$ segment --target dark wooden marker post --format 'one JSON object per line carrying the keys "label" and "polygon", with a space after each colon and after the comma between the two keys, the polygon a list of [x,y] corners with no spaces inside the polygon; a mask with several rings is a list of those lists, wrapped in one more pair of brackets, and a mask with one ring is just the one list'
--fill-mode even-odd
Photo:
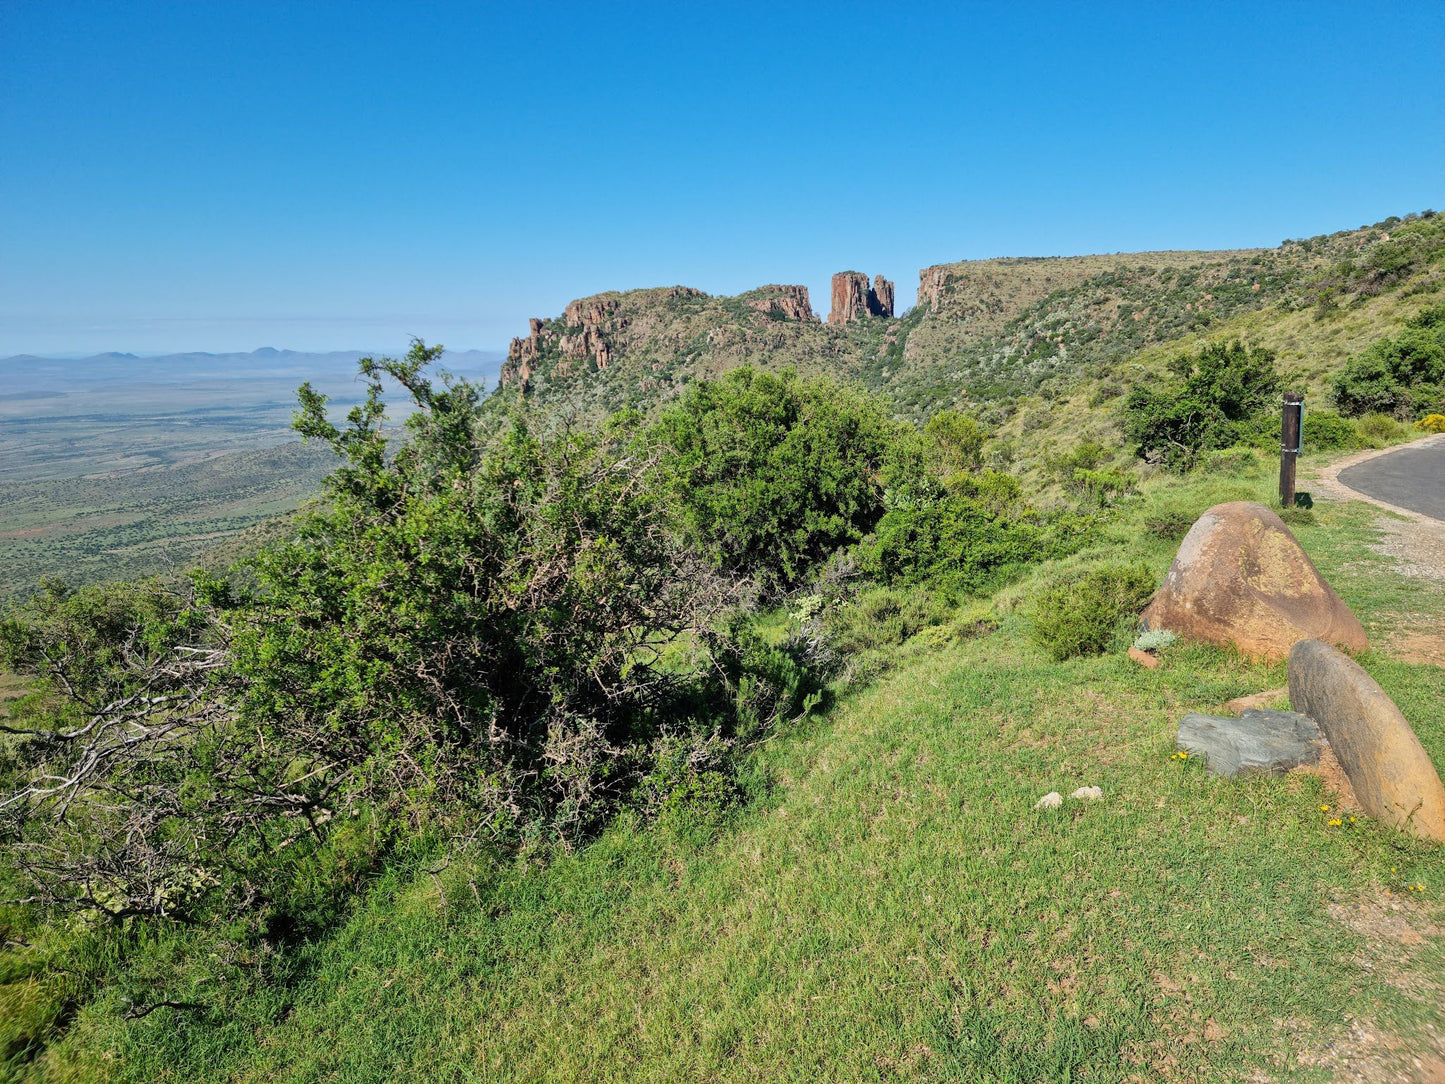
{"label": "dark wooden marker post", "polygon": [[1282,506],[1289,507],[1294,504],[1296,480],[1296,461],[1301,450],[1303,395],[1297,392],[1285,392],[1283,400],[1279,485],[1279,495]]}

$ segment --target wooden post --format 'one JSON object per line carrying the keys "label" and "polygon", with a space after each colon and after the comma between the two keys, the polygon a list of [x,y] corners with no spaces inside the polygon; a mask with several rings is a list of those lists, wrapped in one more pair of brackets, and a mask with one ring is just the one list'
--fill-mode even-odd
{"label": "wooden post", "polygon": [[1295,504],[1296,462],[1301,450],[1303,395],[1297,392],[1285,392],[1283,399],[1279,485],[1279,495],[1282,506],[1287,508]]}

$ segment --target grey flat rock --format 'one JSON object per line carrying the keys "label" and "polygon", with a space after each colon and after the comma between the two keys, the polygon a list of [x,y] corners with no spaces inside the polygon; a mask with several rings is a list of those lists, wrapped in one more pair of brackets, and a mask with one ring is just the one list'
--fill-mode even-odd
{"label": "grey flat rock", "polygon": [[1178,748],[1205,760],[1207,770],[1216,775],[1228,777],[1256,772],[1282,773],[1298,767],[1316,764],[1325,738],[1314,718],[1296,712],[1264,709],[1247,709],[1238,718],[1189,713],[1180,723],[1177,741]]}

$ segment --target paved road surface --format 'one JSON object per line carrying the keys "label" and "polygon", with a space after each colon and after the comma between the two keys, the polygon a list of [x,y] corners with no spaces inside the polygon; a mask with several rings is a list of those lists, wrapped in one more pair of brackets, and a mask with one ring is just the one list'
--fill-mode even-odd
{"label": "paved road surface", "polygon": [[1371,497],[1445,521],[1445,442],[1432,441],[1427,446],[1408,446],[1349,467],[1339,473],[1339,482]]}

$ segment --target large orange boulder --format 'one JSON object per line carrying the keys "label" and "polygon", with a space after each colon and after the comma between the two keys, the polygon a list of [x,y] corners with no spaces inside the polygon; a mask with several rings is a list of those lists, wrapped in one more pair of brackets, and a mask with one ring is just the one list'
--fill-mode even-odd
{"label": "large orange boulder", "polygon": [[1211,507],[1197,520],[1184,539],[1164,583],[1141,617],[1147,629],[1169,629],[1184,637],[1232,647],[1245,654],[1277,661],[1286,658],[1296,642],[1313,638],[1358,652],[1369,648],[1366,635],[1358,620],[1323,578],[1278,515],[1265,506],[1250,502],[1232,502]]}
{"label": "large orange boulder", "polygon": [[1295,645],[1289,656],[1288,677],[1291,702],[1296,711],[1307,714],[1319,723],[1364,810],[1380,821],[1427,839],[1445,842],[1445,788],[1429,756],[1398,707],[1360,665],[1326,643],[1308,639]]}

